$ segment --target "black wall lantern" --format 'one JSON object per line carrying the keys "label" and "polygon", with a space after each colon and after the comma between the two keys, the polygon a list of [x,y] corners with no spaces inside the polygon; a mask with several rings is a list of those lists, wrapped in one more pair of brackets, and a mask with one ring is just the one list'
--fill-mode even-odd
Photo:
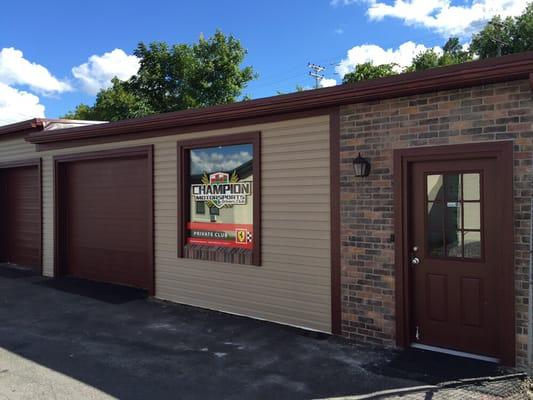
{"label": "black wall lantern", "polygon": [[356,177],[367,177],[370,173],[371,166],[369,162],[369,161],[362,157],[360,153],[359,153],[358,157],[353,160],[353,164],[354,172]]}

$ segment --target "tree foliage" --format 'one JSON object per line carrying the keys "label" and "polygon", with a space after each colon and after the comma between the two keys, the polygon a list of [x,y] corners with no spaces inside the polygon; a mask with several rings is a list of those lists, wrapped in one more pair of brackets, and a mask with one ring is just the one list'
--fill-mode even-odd
{"label": "tree foliage", "polygon": [[394,75],[398,74],[395,71],[396,64],[388,64],[374,65],[370,61],[356,66],[355,70],[349,73],[345,74],[343,79],[343,83],[353,83],[365,80],[374,79]]}
{"label": "tree foliage", "polygon": [[[436,67],[460,63],[472,60],[472,56],[469,51],[465,50],[457,37],[452,37],[444,44],[442,53],[438,53],[433,49],[429,49],[415,56],[412,61],[412,64],[403,70],[403,72],[410,72],[423,70]],[[345,75],[343,79],[343,83],[351,83],[370,79],[374,79],[397,74],[397,64],[391,64],[373,65],[370,61],[356,66],[355,70]]]}
{"label": "tree foliage", "polygon": [[191,45],[179,44],[171,46],[163,42],[154,42],[147,45],[141,42],[133,53],[140,59],[140,68],[136,75],[125,81],[113,79],[112,86],[99,92],[93,106],[81,104],[64,117],[75,119],[116,120],[133,118],[152,114],[229,103],[236,101],[249,81],[256,77],[251,66],[240,68],[247,53],[239,41],[232,36],[226,36],[218,30],[213,36],[207,39],[201,37],[198,42]]}
{"label": "tree foliage", "polygon": [[405,69],[406,72],[418,71],[443,66],[467,62],[473,59],[472,55],[469,51],[464,49],[457,37],[450,37],[443,47],[441,55],[433,49],[429,49],[419,54],[414,57],[410,66]]}
{"label": "tree foliage", "polygon": [[90,120],[113,121],[140,117],[152,114],[155,112],[143,98],[138,96],[133,92],[127,89],[125,82],[121,81],[117,78],[113,78],[111,87],[107,89],[103,89],[97,94],[94,106],[89,106],[85,104],[78,105],[75,110],[66,114],[63,118],[72,119]]}
{"label": "tree foliage", "polygon": [[499,16],[494,17],[481,31],[473,36],[470,49],[481,58],[486,58],[532,50],[533,50],[533,2],[526,7],[526,9],[523,14],[517,17],[510,17],[503,19]]}
{"label": "tree foliage", "polygon": [[[474,35],[468,50],[462,46],[458,37],[450,37],[442,48],[442,52],[438,52],[433,49],[429,49],[415,56],[409,66],[405,68],[403,72],[419,71],[437,67],[462,63],[472,60],[477,57],[485,58],[533,50],[533,2],[526,7],[523,14],[514,18],[510,17],[503,19],[498,16],[494,17],[479,33]],[[374,65],[370,63],[364,63],[356,66],[354,71],[345,75],[343,83],[355,82],[387,76],[394,75],[395,64]]]}

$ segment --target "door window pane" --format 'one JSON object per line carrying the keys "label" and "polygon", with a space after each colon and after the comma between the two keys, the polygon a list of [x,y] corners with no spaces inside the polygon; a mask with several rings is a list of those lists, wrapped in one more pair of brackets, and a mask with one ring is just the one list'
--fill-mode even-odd
{"label": "door window pane", "polygon": [[480,232],[464,232],[464,258],[481,258],[481,236]]}
{"label": "door window pane", "polygon": [[427,200],[426,209],[427,255],[437,257],[472,258],[482,258],[481,228],[481,209],[482,205],[481,190],[481,173],[453,174],[429,174],[426,178],[426,188]]}
{"label": "door window pane", "polygon": [[461,229],[462,225],[461,210],[462,206],[461,202],[447,202],[446,207],[446,229],[455,231]]}
{"label": "door window pane", "polygon": [[441,230],[442,232],[443,227],[443,223],[444,209],[443,204],[439,202],[428,203],[428,217],[427,215],[428,226],[430,230]]}
{"label": "door window pane", "polygon": [[428,236],[428,243],[429,255],[434,256],[444,256],[444,244],[443,235],[442,231],[430,231]]}
{"label": "door window pane", "polygon": [[446,201],[449,202],[457,201],[461,199],[461,175],[457,174],[451,174],[445,175],[446,193]]}
{"label": "door window pane", "polygon": [[476,200],[480,200],[480,173],[471,173],[469,174],[463,174],[463,194],[464,200],[470,200],[474,201]]}
{"label": "door window pane", "polygon": [[473,230],[480,230],[481,220],[480,204],[478,201],[473,203],[464,203],[464,229]]}
{"label": "door window pane", "polygon": [[451,257],[462,257],[462,231],[454,231],[450,230],[446,232],[446,256]]}
{"label": "door window pane", "polygon": [[428,201],[434,201],[442,198],[443,182],[443,176],[439,174],[440,175],[427,175],[427,195]]}

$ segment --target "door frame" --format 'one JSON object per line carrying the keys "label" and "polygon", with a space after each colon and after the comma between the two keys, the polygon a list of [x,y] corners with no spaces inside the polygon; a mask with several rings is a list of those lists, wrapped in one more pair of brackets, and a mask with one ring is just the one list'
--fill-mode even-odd
{"label": "door frame", "polygon": [[28,159],[0,162],[0,171],[8,169],[11,169],[27,167],[37,167],[38,183],[38,190],[39,218],[39,249],[38,247],[39,255],[39,266],[38,270],[41,276],[43,273],[43,207],[42,184],[42,158],[31,158],[33,159]]}
{"label": "door frame", "polygon": [[148,292],[149,296],[155,296],[155,281],[154,242],[155,238],[154,227],[154,178],[153,155],[153,145],[147,145],[134,147],[95,151],[82,153],[57,155],[53,158],[54,170],[54,277],[58,277],[64,275],[66,271],[65,261],[67,256],[66,253],[67,243],[66,232],[66,216],[63,210],[66,210],[65,205],[65,192],[64,175],[65,167],[74,162],[83,161],[105,159],[128,158],[137,156],[146,157],[148,173],[149,203],[148,217],[149,219],[148,224],[150,233],[147,245],[149,253],[148,267],[151,271]]}
{"label": "door frame", "polygon": [[479,143],[457,144],[399,149],[394,150],[394,198],[395,216],[394,220],[395,246],[396,344],[400,347],[407,347],[411,344],[412,330],[412,311],[414,293],[410,280],[410,269],[408,265],[410,224],[411,218],[409,208],[409,173],[412,163],[426,161],[446,161],[462,159],[495,159],[497,163],[497,171],[502,194],[501,256],[502,262],[497,273],[499,278],[497,292],[502,306],[499,311],[498,319],[501,323],[499,327],[499,359],[502,364],[510,366],[515,365],[515,319],[514,266],[513,159],[513,140]]}

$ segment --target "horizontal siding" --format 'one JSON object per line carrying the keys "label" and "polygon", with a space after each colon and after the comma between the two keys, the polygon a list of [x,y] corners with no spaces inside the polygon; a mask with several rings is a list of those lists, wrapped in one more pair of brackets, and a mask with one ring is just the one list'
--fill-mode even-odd
{"label": "horizontal siding", "polygon": [[[329,117],[321,116],[231,129],[155,138],[33,153],[33,147],[20,139],[0,151],[0,159],[23,157],[32,154],[43,157],[43,203],[44,211],[43,254],[45,275],[53,275],[53,155],[75,153],[150,144],[154,144],[154,184],[156,297],[176,302],[234,313],[331,333],[330,229]],[[261,267],[227,264],[177,258],[177,167],[176,144],[178,140],[261,130],[262,146],[262,263]]]}
{"label": "horizontal siding", "polygon": [[35,146],[25,141],[23,137],[19,136],[9,136],[6,138],[0,138],[0,162],[19,160],[31,159],[39,157],[35,151]]}

